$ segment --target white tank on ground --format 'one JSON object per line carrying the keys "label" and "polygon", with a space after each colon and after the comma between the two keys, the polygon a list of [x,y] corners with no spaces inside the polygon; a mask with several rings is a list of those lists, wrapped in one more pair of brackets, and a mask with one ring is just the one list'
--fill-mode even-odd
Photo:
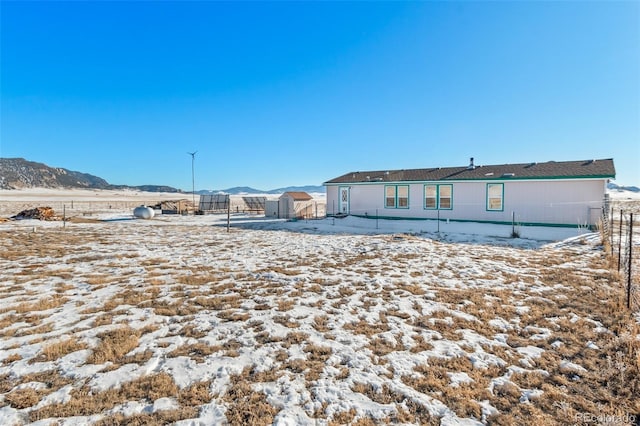
{"label": "white tank on ground", "polygon": [[154,217],[154,211],[151,207],[147,207],[147,206],[142,205],[137,207],[136,207],[133,212],[134,216],[137,218],[146,219],[150,219]]}

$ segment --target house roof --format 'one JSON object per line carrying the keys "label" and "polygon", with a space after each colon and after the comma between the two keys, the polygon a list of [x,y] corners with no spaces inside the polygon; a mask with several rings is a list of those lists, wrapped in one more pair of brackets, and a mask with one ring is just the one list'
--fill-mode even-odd
{"label": "house roof", "polygon": [[307,193],[306,192],[302,192],[290,191],[291,192],[287,192],[283,193],[283,196],[287,195],[292,197],[294,201],[307,201],[313,199],[313,197]]}
{"label": "house roof", "polygon": [[393,182],[424,181],[469,180],[495,180],[542,179],[615,178],[613,159],[599,159],[597,160],[565,161],[558,162],[552,161],[540,163],[532,163],[472,166],[392,170],[350,172],[326,182],[324,184]]}

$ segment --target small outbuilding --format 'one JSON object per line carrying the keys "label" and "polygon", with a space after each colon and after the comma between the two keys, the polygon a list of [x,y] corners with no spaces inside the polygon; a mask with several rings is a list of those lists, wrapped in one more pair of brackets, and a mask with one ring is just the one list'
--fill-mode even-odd
{"label": "small outbuilding", "polygon": [[192,212],[195,210],[192,200],[182,199],[178,200],[166,200],[162,201],[151,207],[158,214],[182,214]]}
{"label": "small outbuilding", "polygon": [[305,192],[292,192],[284,192],[279,198],[278,203],[278,217],[287,219],[296,218],[301,219],[314,217],[314,206],[315,204],[312,196]]}

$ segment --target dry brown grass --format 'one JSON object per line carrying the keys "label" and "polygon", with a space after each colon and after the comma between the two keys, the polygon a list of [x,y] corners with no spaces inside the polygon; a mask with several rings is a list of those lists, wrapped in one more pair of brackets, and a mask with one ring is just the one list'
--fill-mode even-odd
{"label": "dry brown grass", "polygon": [[15,310],[16,313],[21,314],[32,312],[46,311],[52,309],[58,308],[69,300],[65,297],[56,294],[49,297],[40,299],[35,302],[31,303],[22,303],[12,308],[5,308],[0,312],[7,312],[5,311]]}
{"label": "dry brown grass", "polygon": [[402,346],[395,343],[390,342],[384,338],[373,337],[367,347],[377,356],[384,356],[389,354],[389,353],[404,349]]}
{"label": "dry brown grass", "polygon": [[277,310],[280,311],[288,311],[292,309],[295,306],[296,302],[294,299],[279,299],[277,303]]}
{"label": "dry brown grass", "polygon": [[246,369],[241,375],[232,377],[231,386],[225,394],[224,399],[228,405],[225,415],[230,425],[268,425],[272,424],[278,410],[267,402],[265,394],[253,390],[250,381],[246,378],[250,371]]}
{"label": "dry brown grass", "polygon": [[186,337],[190,338],[199,339],[204,337],[208,335],[209,329],[204,329],[198,328],[195,324],[189,323],[183,326],[176,334],[182,337]]}
{"label": "dry brown grass", "polygon": [[182,275],[175,278],[178,283],[191,286],[201,286],[213,284],[219,282],[221,278],[219,275],[213,274],[207,274],[205,275]]}
{"label": "dry brown grass", "polygon": [[[263,372],[253,368],[233,379],[228,392],[212,396],[210,382],[197,383],[180,391],[170,379],[140,379],[107,392],[93,393],[76,383],[71,402],[32,412],[30,421],[54,414],[75,415],[102,413],[130,399],[149,403],[160,394],[178,398],[178,410],[124,417],[119,415],[105,417],[102,424],[165,424],[196,416],[199,407],[215,398],[228,406],[229,424],[272,423],[277,410],[255,384],[275,381],[284,374],[303,376],[311,395],[318,379],[336,380],[363,377],[352,363],[327,347],[309,343],[319,335],[349,345],[349,336],[358,341],[358,350],[365,349],[371,367],[387,362],[378,374],[382,386],[357,381],[351,388],[377,403],[395,405],[397,412],[385,419],[372,420],[347,409],[327,419],[329,403],[308,414],[335,424],[438,424],[439,420],[424,406],[390,389],[388,379],[399,379],[416,390],[441,401],[461,417],[480,417],[479,401],[487,400],[503,412],[485,421],[490,424],[517,424],[523,420],[536,425],[573,423],[576,413],[613,414],[640,413],[640,356],[637,325],[615,297],[620,290],[615,275],[603,272],[607,263],[593,255],[590,268],[574,267],[577,259],[571,250],[496,250],[476,245],[455,246],[434,242],[407,254],[392,250],[285,258],[271,258],[252,270],[235,270],[232,262],[223,267],[184,262],[189,257],[166,259],[127,249],[114,259],[109,253],[120,236],[78,229],[78,236],[56,231],[33,234],[21,231],[0,241],[0,259],[16,263],[9,282],[0,289],[0,299],[11,298],[0,313],[0,335],[6,348],[18,349],[25,343],[45,342],[41,354],[27,361],[53,361],[74,351],[74,344],[52,343],[45,334],[53,330],[49,309],[84,303],[74,290],[115,290],[115,296],[102,300],[103,306],[82,311],[83,319],[94,319],[93,327],[130,321],[129,305],[163,316],[156,323],[169,331],[159,333],[161,342],[148,343],[140,331],[122,325],[102,334],[88,362],[114,362],[107,370],[129,362],[143,363],[154,354],[148,347],[166,356],[177,335],[199,339],[208,335],[220,337],[212,327],[217,320],[246,323],[243,336],[232,333],[212,347],[201,342],[183,345],[168,356],[186,355],[199,362],[219,351],[225,356],[238,356],[243,344],[269,345],[275,367]],[[7,405],[29,408],[66,382],[56,371],[39,376],[0,377],[0,386]],[[410,375],[393,370],[388,354],[405,350],[404,356],[424,356],[425,351],[440,350],[438,336],[452,340],[452,348],[463,353],[447,360],[432,357]],[[223,246],[227,254],[239,247],[233,240],[212,239],[199,246],[209,254]],[[506,364],[475,369],[468,358],[492,354]],[[545,349],[540,357],[529,360],[531,367],[519,362],[524,357],[514,349],[530,345]],[[509,364],[528,368],[511,373],[510,382],[488,390],[492,379],[505,376]],[[425,243],[413,236],[385,239],[389,245],[398,244],[406,248]],[[473,345],[462,341],[461,329],[471,330],[488,340]],[[541,389],[543,394],[525,405],[519,402],[522,389]],[[466,372],[472,381],[453,386],[449,374],[455,372]],[[268,328],[272,321],[291,329],[283,339]],[[580,373],[559,366],[562,361],[572,361],[588,370]],[[510,330],[489,326],[488,321],[498,318],[508,321]],[[15,388],[30,381],[46,383],[42,390]],[[46,280],[50,294],[62,296],[56,301],[41,300]],[[255,278],[260,271],[279,274],[276,280]],[[312,310],[310,318],[297,315],[296,304]],[[538,328],[550,329],[551,337],[535,340]],[[506,334],[506,344],[491,344],[496,333]],[[51,269],[62,258],[70,258],[69,267]],[[212,324],[196,326],[208,309]],[[599,321],[610,333],[599,333],[591,320]],[[433,256],[431,249],[440,247],[448,256]],[[270,245],[258,240],[254,245],[269,252]],[[3,365],[20,360],[17,355],[3,359]],[[455,310],[474,316],[477,320],[456,316]],[[600,350],[586,348],[586,340],[594,341]],[[87,251],[86,240],[96,244],[95,252]],[[93,273],[76,276],[89,264]],[[460,280],[456,289],[448,287],[456,276]],[[179,227],[179,232],[194,232],[194,227]],[[166,390],[152,394],[151,386]],[[456,248],[465,259],[456,259]],[[85,307],[97,303],[87,299]],[[471,268],[466,258],[477,263]],[[11,246],[22,244],[20,252]],[[527,312],[515,308],[526,305]],[[241,351],[250,354],[250,346]]]}
{"label": "dry brown grass", "polygon": [[178,399],[179,404],[184,407],[196,407],[208,403],[212,400],[213,396],[210,392],[211,381],[205,381],[201,382],[196,382],[179,392]]}
{"label": "dry brown grass", "polygon": [[94,350],[87,360],[88,363],[97,364],[102,364],[108,362],[119,363],[120,359],[138,346],[140,332],[127,326],[123,326],[116,329],[101,333],[97,336],[102,340]]}
{"label": "dry brown grass", "polygon": [[199,363],[203,362],[206,357],[214,353],[222,350],[222,347],[218,346],[210,346],[204,343],[199,342],[193,344],[183,345],[168,353],[167,356],[172,357],[185,356],[190,358]]}
{"label": "dry brown grass", "polygon": [[9,393],[5,394],[5,400],[8,404],[14,408],[18,409],[22,409],[34,406],[39,402],[43,395],[41,391],[36,390],[32,388],[21,388],[23,389],[16,390]]}
{"label": "dry brown grass", "polygon": [[30,422],[55,417],[87,416],[101,413],[121,403],[132,400],[139,400],[154,401],[163,397],[178,397],[179,390],[171,377],[166,372],[147,376],[122,384],[120,388],[94,393],[89,388],[85,387],[71,391],[71,400],[65,403],[55,403],[30,412],[29,416]]}
{"label": "dry brown grass", "polygon": [[278,315],[273,317],[273,321],[286,327],[295,329],[299,328],[300,324],[300,323],[292,319],[290,316],[286,315]]}
{"label": "dry brown grass", "polygon": [[353,409],[353,408],[347,411],[342,411],[335,414],[332,419],[329,423],[329,426],[336,426],[350,424],[353,422],[357,414],[357,410]]}
{"label": "dry brown grass", "polygon": [[354,333],[361,334],[368,336],[373,336],[373,335],[389,331],[389,327],[387,323],[382,321],[381,322],[371,323],[361,318],[358,322],[348,323],[343,326],[344,329],[353,331]]}
{"label": "dry brown grass", "polygon": [[107,416],[94,424],[97,426],[161,426],[175,423],[179,421],[196,417],[198,412],[197,408],[189,407],[170,410],[164,410],[155,412],[151,414],[144,413],[130,416],[126,416],[119,414]]}
{"label": "dry brown grass", "polygon": [[366,395],[368,398],[377,403],[382,404],[400,403],[405,400],[406,396],[400,393],[391,390],[389,386],[385,384],[381,386],[377,386],[360,382],[355,382],[351,387],[352,391]]}
{"label": "dry brown grass", "polygon": [[76,337],[70,337],[65,340],[48,345],[43,348],[40,353],[35,359],[37,361],[53,361],[74,352],[85,349],[88,347],[86,343],[78,341]]}
{"label": "dry brown grass", "polygon": [[[57,370],[48,370],[42,372],[29,374],[19,377],[13,377],[8,374],[0,377],[0,392],[4,393],[5,401],[13,407],[19,409],[31,407],[38,403],[41,398],[69,384],[72,380],[66,377],[61,376]],[[29,387],[13,390],[17,386],[33,382],[45,385],[36,389]]]}
{"label": "dry brown grass", "polygon": [[18,361],[22,359],[22,357],[20,354],[16,353],[12,354],[3,359],[2,362],[3,364],[7,365],[13,362]]}
{"label": "dry brown grass", "polygon": [[216,316],[221,319],[227,321],[236,321],[240,322],[247,321],[251,316],[248,312],[243,312],[233,309],[226,310],[216,313]]}
{"label": "dry brown grass", "polygon": [[21,330],[16,330],[15,335],[16,337],[20,337],[32,335],[36,336],[34,339],[30,340],[30,343],[36,343],[44,339],[43,334],[49,333],[54,330],[54,326],[51,322],[34,327],[26,327],[19,329]]}
{"label": "dry brown grass", "polygon": [[235,309],[240,308],[240,304],[242,303],[242,298],[238,295],[225,295],[223,296],[205,297],[203,296],[197,297],[192,301],[198,305],[205,308],[215,310],[222,310]]}
{"label": "dry brown grass", "polygon": [[303,332],[299,332],[295,331],[297,332],[291,332],[286,335],[286,336],[283,340],[285,343],[289,345],[300,344],[304,342],[308,339],[309,335]]}
{"label": "dry brown grass", "polygon": [[318,380],[323,372],[327,361],[332,354],[332,350],[330,347],[326,347],[313,344],[307,344],[303,349],[307,356],[303,370],[307,370],[305,376],[308,381],[313,381]]}

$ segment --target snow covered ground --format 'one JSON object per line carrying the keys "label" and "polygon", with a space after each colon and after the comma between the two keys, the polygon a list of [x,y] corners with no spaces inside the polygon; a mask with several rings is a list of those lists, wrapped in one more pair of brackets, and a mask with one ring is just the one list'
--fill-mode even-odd
{"label": "snow covered ground", "polygon": [[0,224],[0,424],[83,424],[174,423],[182,425],[241,424],[319,425],[342,424],[432,424],[455,425],[532,423],[588,424],[590,416],[609,415],[625,421],[640,413],[638,361],[628,362],[638,348],[637,330],[620,304],[620,290],[613,283],[597,234],[575,229],[520,229],[522,238],[510,238],[511,227],[445,223],[417,221],[380,221],[352,218],[289,222],[232,214],[229,233],[224,215],[190,216],[159,216],[151,220],[132,219],[130,211],[101,212],[80,223],[14,221]]}

